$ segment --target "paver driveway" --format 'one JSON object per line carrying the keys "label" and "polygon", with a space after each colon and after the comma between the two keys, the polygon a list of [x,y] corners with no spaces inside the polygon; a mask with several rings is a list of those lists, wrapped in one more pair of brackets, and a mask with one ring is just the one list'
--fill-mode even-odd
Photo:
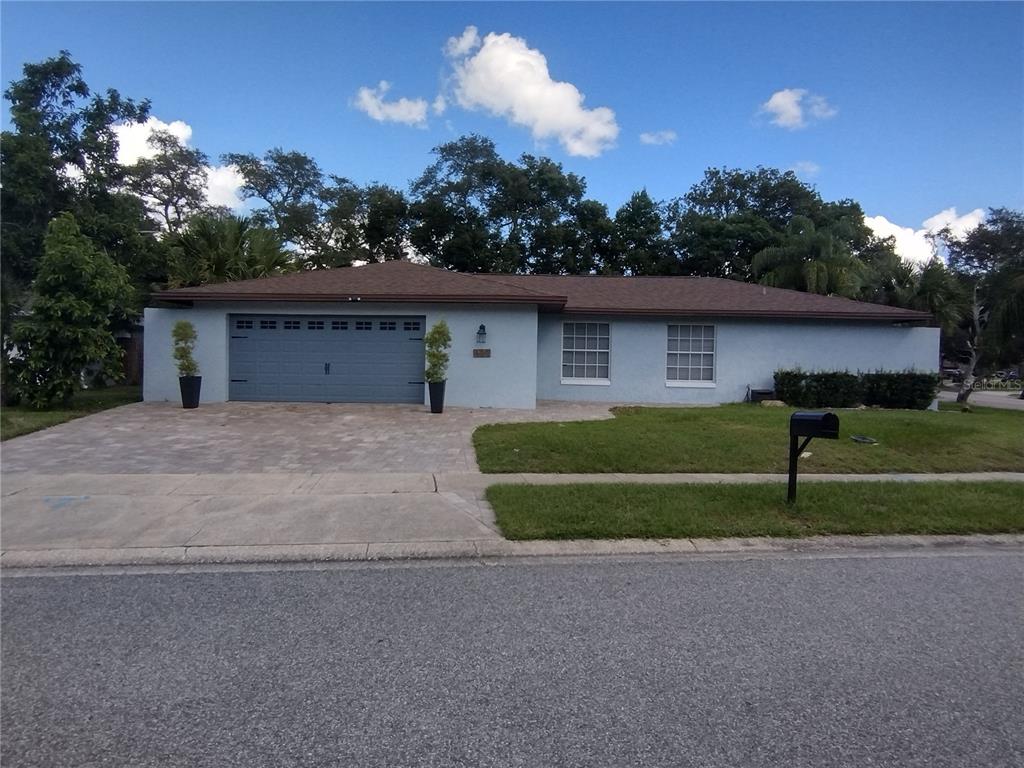
{"label": "paver driveway", "polygon": [[499,422],[579,420],[610,418],[608,405],[557,403],[543,403],[535,410],[448,408],[444,414],[432,415],[423,406],[404,405],[232,403],[206,405],[191,411],[170,403],[138,403],[113,409],[5,442],[2,448],[3,471],[43,474],[87,473],[98,474],[167,473],[366,472],[443,472],[478,471],[470,436],[477,425]]}

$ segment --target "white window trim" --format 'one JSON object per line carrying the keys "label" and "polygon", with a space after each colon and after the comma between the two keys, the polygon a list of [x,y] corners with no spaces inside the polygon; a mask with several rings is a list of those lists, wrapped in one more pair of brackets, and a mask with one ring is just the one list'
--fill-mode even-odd
{"label": "white window trim", "polygon": [[[706,323],[678,321],[676,322],[669,322],[666,326],[666,348],[667,346],[667,329],[669,325],[710,325],[714,330],[713,371],[714,375],[714,379],[710,381],[700,380],[671,380],[666,378],[665,383],[666,388],[716,388],[717,384],[718,367],[719,337],[717,323]],[[669,354],[667,350],[665,354]]]}
{"label": "white window trim", "polygon": [[[610,321],[580,320],[563,320],[560,324],[560,355],[566,351],[564,348],[564,329],[566,323],[593,323],[608,324],[608,338],[609,342],[607,350],[579,350],[582,351],[593,351],[606,352],[608,355],[608,367],[610,373],[611,367],[611,356],[612,324]],[[560,377],[560,385],[606,386],[610,386],[611,383],[610,378],[605,379],[595,378],[594,379],[586,378]],[[559,369],[562,370],[561,363]]]}

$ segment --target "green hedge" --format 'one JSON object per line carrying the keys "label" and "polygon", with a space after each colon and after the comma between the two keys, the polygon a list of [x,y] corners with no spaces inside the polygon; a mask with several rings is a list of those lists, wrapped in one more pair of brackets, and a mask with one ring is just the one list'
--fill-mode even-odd
{"label": "green hedge", "polygon": [[793,406],[814,408],[827,407],[853,407],[861,403],[863,389],[858,376],[845,372],[806,372],[798,370],[780,370],[775,373],[775,389],[776,397]]}
{"label": "green hedge", "polygon": [[789,405],[797,407],[820,408],[830,407],[835,408],[852,407],[861,404],[886,408],[925,409],[931,404],[938,390],[940,380],[937,374],[913,372],[880,372],[856,375],[848,372],[808,372],[797,370],[777,370],[774,376],[776,397]]}
{"label": "green hedge", "polygon": [[888,408],[916,409],[921,410],[928,408],[936,396],[940,385],[940,377],[936,374],[909,372],[878,372],[860,375],[864,390],[863,404]]}

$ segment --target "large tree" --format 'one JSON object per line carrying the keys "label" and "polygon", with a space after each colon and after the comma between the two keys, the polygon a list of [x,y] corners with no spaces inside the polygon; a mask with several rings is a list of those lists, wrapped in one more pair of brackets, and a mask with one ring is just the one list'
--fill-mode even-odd
{"label": "large tree", "polygon": [[202,151],[185,146],[175,135],[165,131],[153,131],[147,140],[154,153],[153,157],[144,157],[128,168],[128,187],[141,198],[150,213],[157,217],[168,232],[174,233],[180,231],[186,220],[208,208],[205,192],[208,178],[208,158]]}
{"label": "large tree", "polygon": [[[863,212],[856,202],[849,200],[826,202],[813,187],[800,180],[793,172],[760,167],[753,170],[710,168],[685,196],[672,201],[668,207],[668,223],[679,269],[683,274],[719,276],[745,280],[754,279],[752,263],[756,255],[770,248],[785,248],[792,237],[802,237],[807,228],[804,223],[794,226],[794,219],[810,223],[815,230],[828,232],[841,240],[842,248],[858,259],[885,249],[894,256],[891,241],[878,240],[865,222]],[[799,241],[787,245],[801,247]]]}
{"label": "large tree", "polygon": [[413,224],[410,231],[410,240],[417,251],[437,266],[468,272],[519,271],[526,265],[523,255],[515,250],[514,233],[502,233],[501,220],[514,208],[502,198],[510,171],[507,163],[498,156],[494,143],[489,139],[473,134],[434,148],[436,160],[411,184]]}
{"label": "large tree", "polygon": [[294,246],[310,268],[347,265],[352,259],[335,242],[331,228],[324,220],[324,174],[315,160],[304,153],[272,148],[261,157],[248,153],[228,153],[222,156],[223,161],[237,168],[244,180],[239,192],[246,199],[254,198],[263,202],[264,206],[255,210],[252,215],[255,222],[275,229],[281,240]]}
{"label": "large tree", "polygon": [[584,200],[586,188],[584,180],[575,174],[565,172],[561,165],[547,158],[524,154],[509,176],[507,196],[510,200],[510,223],[515,229],[526,255],[526,269],[533,273],[556,274],[577,272],[592,259],[592,255],[580,250],[589,247],[581,227],[589,215],[593,215],[592,201]]}
{"label": "large tree", "polygon": [[[11,131],[4,131],[0,140],[3,184],[0,190],[0,248],[3,252],[2,279],[6,283],[4,317],[8,322],[15,302],[34,277],[43,252],[43,242],[49,221],[60,211],[73,211],[84,226],[88,217],[104,217],[108,228],[111,220],[121,221],[125,210],[119,194],[124,178],[124,169],[117,163],[117,138],[113,128],[120,122],[141,122],[148,117],[149,102],[123,98],[116,90],[93,94],[82,76],[81,68],[66,50],[58,55],[42,62],[24,65],[21,79],[12,82],[3,95],[10,105]],[[116,249],[117,240],[109,244],[115,258],[128,260],[126,249]],[[101,223],[92,222],[92,228],[102,229]]]}
{"label": "large tree", "polygon": [[373,184],[363,187],[341,177],[332,177],[332,183],[324,188],[321,196],[325,204],[324,218],[334,248],[351,260],[375,262],[405,258],[410,250],[408,235],[410,223],[409,203],[404,193],[387,185]]}
{"label": "large tree", "polygon": [[611,249],[610,222],[605,206],[595,201],[585,199],[585,180],[548,158],[524,154],[515,163],[500,158],[492,141],[474,134],[435,148],[436,159],[412,185],[410,244],[437,266],[474,272],[576,273],[598,270]]}
{"label": "large tree", "polygon": [[615,225],[605,204],[591,199],[584,199],[575,208],[572,221],[569,227],[572,246],[567,252],[563,261],[563,272],[570,274],[591,274],[610,270],[615,260],[616,249],[615,232]]}
{"label": "large tree", "polygon": [[32,291],[31,314],[15,322],[13,339],[18,355],[13,362],[18,392],[23,400],[40,409],[68,401],[79,387],[85,366],[95,366],[98,373],[115,379],[120,377],[120,352],[111,330],[111,318],[123,312],[130,299],[131,285],[126,271],[82,234],[73,216],[65,212],[55,218],[48,227],[44,250]]}
{"label": "large tree", "polygon": [[610,263],[605,266],[606,271],[632,275],[652,275],[677,273],[674,257],[666,234],[662,206],[653,200],[645,189],[635,193],[617,211],[614,218],[613,254]]}
{"label": "large tree", "polygon": [[946,252],[950,268],[961,277],[971,297],[971,305],[962,329],[959,357],[964,376],[958,396],[958,402],[967,402],[974,384],[978,367],[985,360],[994,365],[1017,361],[1024,370],[1024,212],[1001,208],[989,209],[986,220],[961,237],[946,229],[938,233],[937,238]]}

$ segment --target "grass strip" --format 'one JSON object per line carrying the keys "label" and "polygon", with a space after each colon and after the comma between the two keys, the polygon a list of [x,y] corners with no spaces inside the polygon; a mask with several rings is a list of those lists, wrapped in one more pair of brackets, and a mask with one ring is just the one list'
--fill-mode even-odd
{"label": "grass strip", "polygon": [[[708,408],[657,408],[631,407],[614,409],[614,419],[600,421],[503,424],[481,426],[472,436],[479,464],[484,473],[532,472],[557,473],[785,472],[787,467],[788,421],[793,409],[739,404]],[[979,407],[967,414],[955,409],[932,411],[839,410],[840,439],[814,441],[809,448],[811,456],[801,461],[801,472],[840,473],[1024,471],[1024,412]],[[851,441],[853,434],[873,437],[878,444],[868,445]]]}
{"label": "grass strip", "polygon": [[786,505],[786,485],[774,483],[743,485],[697,484],[648,485],[626,484],[576,484],[552,486],[498,485],[487,488],[487,498],[493,507],[503,534],[510,539],[714,538],[764,536],[797,537],[830,534],[951,534],[1024,532],[1024,484],[1009,482],[817,482],[801,484],[796,504]]}
{"label": "grass strip", "polygon": [[137,386],[112,386],[106,388],[83,390],[74,395],[68,407],[57,408],[49,410],[37,410],[23,406],[5,407],[0,412],[0,440],[6,440],[43,429],[94,413],[141,400],[141,388]]}

